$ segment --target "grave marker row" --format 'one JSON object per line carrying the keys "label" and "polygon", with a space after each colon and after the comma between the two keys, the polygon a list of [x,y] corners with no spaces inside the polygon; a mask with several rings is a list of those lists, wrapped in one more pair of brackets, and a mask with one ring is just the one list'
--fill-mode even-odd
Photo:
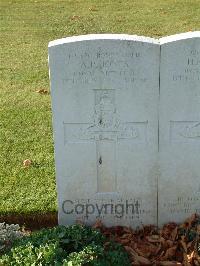
{"label": "grave marker row", "polygon": [[144,37],[109,34],[77,36],[54,41],[49,43],[49,60],[51,84],[56,169],[59,209],[59,224],[73,224],[78,218],[89,224],[94,222],[97,218],[101,218],[106,225],[128,225],[135,226],[152,223],[156,224],[158,219],[159,224],[173,220],[178,222],[193,212],[200,212],[200,158],[199,154],[200,144],[200,32],[192,32],[168,37],[157,40]]}

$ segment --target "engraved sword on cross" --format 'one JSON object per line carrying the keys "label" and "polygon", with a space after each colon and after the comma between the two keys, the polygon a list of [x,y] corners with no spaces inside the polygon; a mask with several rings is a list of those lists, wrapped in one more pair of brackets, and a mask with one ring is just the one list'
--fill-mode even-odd
{"label": "engraved sword on cross", "polygon": [[[66,143],[70,142],[71,143],[91,142],[91,141],[95,142],[96,146],[96,150],[97,180],[98,187],[97,192],[116,192],[117,190],[117,185],[116,174],[112,173],[112,177],[106,177],[108,178],[112,178],[109,183],[109,189],[108,186],[108,182],[106,186],[105,170],[103,172],[105,165],[105,160],[109,158],[107,154],[105,159],[102,153],[103,147],[103,143],[114,143],[110,148],[114,150],[110,153],[111,161],[116,161],[116,155],[115,157],[117,143],[121,140],[132,139],[138,139],[142,136],[144,139],[144,127],[146,127],[147,121],[143,122],[122,122],[118,119],[116,110],[115,99],[115,89],[94,89],[95,99],[94,114],[93,123],[64,123],[65,129],[65,137]],[[114,167],[113,165],[113,171],[115,171]]]}

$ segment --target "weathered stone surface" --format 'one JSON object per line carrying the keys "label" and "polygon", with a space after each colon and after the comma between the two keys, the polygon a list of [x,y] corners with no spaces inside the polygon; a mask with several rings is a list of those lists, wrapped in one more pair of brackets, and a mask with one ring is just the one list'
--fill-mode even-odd
{"label": "weathered stone surface", "polygon": [[182,222],[186,217],[195,212],[200,213],[200,32],[192,32],[190,33],[180,34],[160,39],[161,47],[160,91],[159,131],[159,143],[160,171],[158,201],[158,219],[160,224],[170,221]]}
{"label": "weathered stone surface", "polygon": [[107,225],[129,225],[134,226],[151,223],[156,224],[157,220],[160,225],[170,221],[181,222],[191,214],[195,212],[200,213],[200,51],[200,32],[192,32],[167,37],[156,40],[143,37],[123,35],[90,35],[73,37],[54,41],[49,43],[49,58],[53,115],[57,183],[59,204],[59,224],[73,224],[78,218],[91,225],[99,217]]}
{"label": "weathered stone surface", "polygon": [[129,225],[133,226],[157,222],[157,189],[158,121],[159,73],[159,57],[160,49],[158,41],[149,38],[124,35],[88,35],[63,39],[50,42],[49,47],[49,58],[53,115],[57,185],[58,190],[59,224],[73,224],[78,218],[91,225],[98,217],[107,225]]}

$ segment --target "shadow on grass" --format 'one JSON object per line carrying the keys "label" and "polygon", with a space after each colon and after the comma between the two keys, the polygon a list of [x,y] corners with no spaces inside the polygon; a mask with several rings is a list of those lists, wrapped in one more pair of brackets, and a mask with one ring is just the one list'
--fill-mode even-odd
{"label": "shadow on grass", "polygon": [[30,230],[38,230],[42,228],[54,227],[54,226],[58,225],[57,212],[54,212],[50,213],[46,213],[22,214],[15,213],[9,214],[0,215],[0,223],[2,223],[4,222],[8,224],[18,224],[25,227],[25,229]]}

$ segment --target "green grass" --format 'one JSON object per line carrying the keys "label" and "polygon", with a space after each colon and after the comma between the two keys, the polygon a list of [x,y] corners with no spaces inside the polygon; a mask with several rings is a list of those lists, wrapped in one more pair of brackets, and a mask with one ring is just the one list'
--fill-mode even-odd
{"label": "green grass", "polygon": [[[55,211],[57,207],[56,199],[55,178],[52,132],[50,95],[42,95],[35,92],[40,89],[49,89],[47,54],[48,41],[67,36],[94,33],[122,33],[143,35],[157,37],[183,32],[200,29],[200,0],[194,0],[97,0],[42,0],[38,1],[26,0],[1,0],[0,5],[0,24],[1,31],[0,42],[1,61],[0,65],[1,71],[0,96],[0,214],[15,213],[26,213]],[[34,163],[28,168],[22,168],[22,162],[26,159],[31,159]]]}

